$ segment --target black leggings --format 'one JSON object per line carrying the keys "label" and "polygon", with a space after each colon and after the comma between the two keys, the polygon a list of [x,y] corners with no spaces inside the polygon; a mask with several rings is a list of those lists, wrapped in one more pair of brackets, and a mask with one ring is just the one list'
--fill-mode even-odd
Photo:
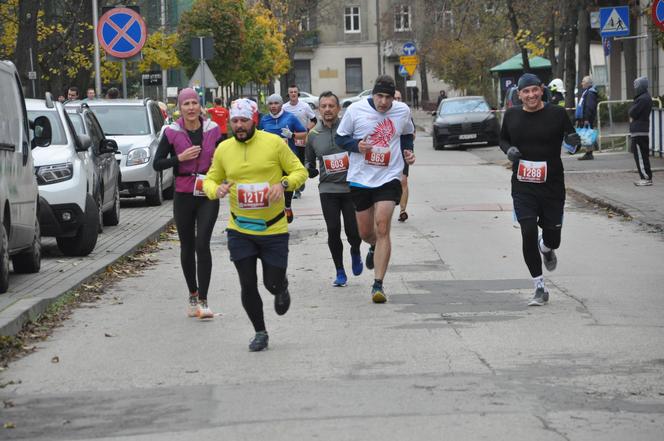
{"label": "black leggings", "polygon": [[341,225],[340,216],[343,215],[344,227],[345,233],[351,248],[351,254],[360,254],[361,237],[359,236],[355,213],[355,208],[350,193],[320,193],[321,206],[327,227],[328,237],[328,245],[331,252],[335,267],[337,269],[343,268],[343,244],[341,238]]}
{"label": "black leggings", "polygon": [[[174,216],[180,243],[180,260],[185,279],[190,293],[198,293],[200,300],[206,300],[211,277],[212,263],[210,244],[213,228],[219,212],[219,201],[193,195],[193,194],[176,192],[173,201]],[[198,285],[196,279],[198,274]]]}
{"label": "black leggings", "polygon": [[[528,218],[520,221],[522,240],[522,248],[524,259],[532,277],[535,278],[542,275],[542,263],[538,243],[538,227],[536,218]],[[551,229],[543,227],[542,232],[543,239],[545,246],[551,249],[556,249],[560,246],[561,238],[561,228],[555,228]]]}
{"label": "black leggings", "polygon": [[[258,289],[257,272],[256,265],[258,256],[252,256],[238,261],[234,261],[239,277],[241,288],[241,296],[242,304],[256,332],[262,331],[266,331],[263,312],[263,304]],[[262,261],[263,273],[263,283],[266,289],[274,295],[283,292],[288,286],[288,282],[286,278],[286,268],[280,268],[267,264]]]}
{"label": "black leggings", "polygon": [[287,208],[291,208],[292,204],[293,194],[295,192],[286,191],[285,193],[284,191],[285,201],[285,207]]}

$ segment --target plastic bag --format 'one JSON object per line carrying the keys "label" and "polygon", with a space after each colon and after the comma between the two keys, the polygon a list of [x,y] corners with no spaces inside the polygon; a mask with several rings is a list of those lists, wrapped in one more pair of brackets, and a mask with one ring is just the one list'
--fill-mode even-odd
{"label": "plastic bag", "polygon": [[579,136],[581,140],[581,145],[584,147],[589,147],[594,145],[597,141],[598,131],[587,126],[580,128],[576,128],[576,131]]}

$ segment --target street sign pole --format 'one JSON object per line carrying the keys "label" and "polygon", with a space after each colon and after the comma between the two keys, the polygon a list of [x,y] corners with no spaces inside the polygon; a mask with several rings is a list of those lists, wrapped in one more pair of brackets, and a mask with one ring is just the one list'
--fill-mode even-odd
{"label": "street sign pole", "polygon": [[127,91],[126,70],[126,59],[122,59],[122,86],[123,98],[127,99]]}
{"label": "street sign pole", "polygon": [[[167,103],[167,96],[166,92],[167,90],[167,70],[162,68],[162,98],[163,102]],[[165,0],[161,0],[161,27],[163,35],[167,34],[166,33],[166,13]]]}
{"label": "street sign pole", "polygon": [[35,82],[36,78],[32,77],[34,76],[34,71],[33,56],[32,47],[29,48],[30,66],[31,79],[32,87],[32,97],[36,99],[36,91]]}
{"label": "street sign pole", "polygon": [[93,18],[93,26],[94,48],[94,59],[95,79],[95,83],[96,97],[101,98],[102,94],[101,77],[100,56],[100,52],[98,35],[97,31],[98,23],[98,0],[92,0]]}
{"label": "street sign pole", "polygon": [[203,64],[205,63],[203,47],[203,38],[205,37],[199,37],[200,56],[201,56],[200,60],[201,70],[201,86],[203,93],[202,102],[202,106],[205,107],[206,99],[206,93],[205,84],[206,86],[205,77],[205,70]]}

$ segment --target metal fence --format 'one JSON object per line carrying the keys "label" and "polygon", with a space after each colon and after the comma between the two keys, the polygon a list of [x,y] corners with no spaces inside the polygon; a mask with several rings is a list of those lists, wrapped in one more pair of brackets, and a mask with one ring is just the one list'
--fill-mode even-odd
{"label": "metal fence", "polygon": [[650,143],[651,155],[658,155],[662,157],[664,153],[664,133],[663,126],[664,112],[660,105],[660,108],[653,108],[651,114]]}
{"label": "metal fence", "polygon": [[[629,150],[629,119],[628,110],[634,101],[631,100],[608,100],[598,102],[597,113],[598,146],[599,150]],[[654,98],[653,103],[658,107],[653,107],[651,114],[651,149],[653,154],[658,153],[662,155],[663,134],[661,129],[662,127],[662,103],[658,98]]]}

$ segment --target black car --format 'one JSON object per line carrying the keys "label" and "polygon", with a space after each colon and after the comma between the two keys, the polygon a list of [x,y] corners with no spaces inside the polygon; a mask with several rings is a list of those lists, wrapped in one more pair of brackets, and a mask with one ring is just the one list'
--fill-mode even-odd
{"label": "black car", "polygon": [[455,145],[485,143],[492,145],[498,143],[500,126],[496,115],[482,95],[462,97],[450,98],[442,100],[437,111],[433,112],[435,119],[433,125],[433,146],[435,150],[441,150],[447,145]]}
{"label": "black car", "polygon": [[[119,225],[120,215],[120,193],[121,179],[120,168],[115,157],[117,150],[117,142],[107,139],[101,126],[95,114],[85,102],[72,101],[66,104],[65,109],[78,135],[88,135],[92,142],[92,153],[90,157],[94,163],[96,172],[94,193],[101,204],[100,232],[104,225],[109,226]],[[114,148],[114,152],[103,148],[111,144]]]}

